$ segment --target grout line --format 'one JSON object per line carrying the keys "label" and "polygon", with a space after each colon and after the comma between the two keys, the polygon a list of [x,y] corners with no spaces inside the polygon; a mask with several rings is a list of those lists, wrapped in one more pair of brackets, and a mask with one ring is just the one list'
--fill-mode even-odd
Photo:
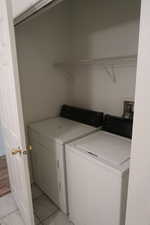
{"label": "grout line", "polygon": [[54,205],[59,211],[59,207],[55,204],[57,203],[53,202],[54,201],[50,199],[49,196],[44,193],[42,194],[49,200],[52,205]]}
{"label": "grout line", "polygon": [[38,224],[36,225],[45,225],[41,222]]}
{"label": "grout line", "polygon": [[39,221],[39,225],[41,222],[40,218],[36,213],[35,211],[34,213],[34,217],[35,219],[35,215]]}
{"label": "grout line", "polygon": [[41,223],[45,221],[49,218],[56,214],[59,210],[57,208],[55,211],[50,214],[50,215],[46,217],[42,220],[38,217]]}
{"label": "grout line", "polygon": [[58,206],[57,208],[56,205],[54,205],[53,202],[46,196],[48,195],[43,194],[37,198],[35,199],[37,200],[43,195],[44,196],[47,198],[49,199],[47,200],[49,200],[51,204],[53,204],[54,206],[55,207],[56,207],[56,208],[54,212],[50,213],[47,217],[42,220],[41,219],[36,212],[36,210],[34,210],[34,213],[40,222],[41,223],[48,219],[48,218],[52,216],[57,212],[59,211]]}
{"label": "grout line", "polygon": [[45,221],[51,217],[52,217],[58,212],[60,211],[57,209],[53,212],[53,213],[41,221],[41,223],[45,222]]}
{"label": "grout line", "polygon": [[[32,199],[34,200],[38,198],[45,193],[39,188],[39,186],[34,183],[31,185],[31,190],[32,190],[32,186],[33,186],[39,190],[40,194],[40,195]],[[33,192],[32,191],[32,196],[33,196]]]}
{"label": "grout line", "polygon": [[3,219],[12,214],[16,212],[19,212],[19,210],[17,209],[12,211],[6,215],[2,217],[0,217],[0,219]]}
{"label": "grout line", "polygon": [[32,199],[33,201],[37,199],[43,195],[45,194],[39,189],[41,193],[36,197],[33,198],[33,192],[32,195]]}
{"label": "grout line", "polygon": [[52,213],[42,220],[41,219],[37,214],[35,209],[34,211],[34,214],[38,219],[40,221],[39,225],[43,225],[43,222],[47,220],[49,218],[56,214],[59,210],[58,206],[49,198],[50,197],[46,195],[38,186],[39,185],[34,184],[41,192],[41,194],[37,197],[33,199],[33,202],[36,201],[42,197],[42,196],[46,198],[50,203],[51,204],[55,207],[57,208]]}
{"label": "grout line", "polygon": [[33,201],[36,200],[44,194],[42,192],[41,195],[38,196],[32,199]]}
{"label": "grout line", "polygon": [[46,197],[51,204],[55,206],[53,207],[56,207],[59,211],[59,207],[48,197],[45,193],[41,193],[43,194],[39,196],[36,198],[32,200],[35,201],[33,200],[37,201],[40,197],[41,199],[41,196]]}
{"label": "grout line", "polygon": [[36,189],[39,189],[41,193],[38,197],[37,197],[32,200],[36,200],[42,196],[42,195],[48,198],[48,199],[55,207],[59,209],[55,202],[54,203],[44,191],[43,193],[43,190],[35,183],[32,184],[36,187],[38,188]]}

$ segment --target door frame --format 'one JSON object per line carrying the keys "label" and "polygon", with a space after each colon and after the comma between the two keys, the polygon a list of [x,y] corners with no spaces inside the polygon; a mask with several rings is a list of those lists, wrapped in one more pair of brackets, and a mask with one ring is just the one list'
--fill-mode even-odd
{"label": "door frame", "polygon": [[[3,73],[5,80],[1,75],[1,82],[3,85],[1,91],[2,109],[1,117],[3,129],[3,136],[5,143],[8,167],[11,187],[12,195],[16,201],[16,199],[20,199],[17,202],[18,209],[25,215],[24,218],[27,224],[34,224],[33,210],[32,205],[31,190],[27,155],[22,154],[26,149],[25,131],[23,118],[22,105],[20,90],[20,85],[18,68],[17,57],[15,36],[14,29],[12,13],[12,6],[10,0],[2,0],[1,6],[2,10],[2,15],[1,22],[4,27],[4,40],[0,40],[5,43],[3,43],[3,51],[1,55],[1,63],[3,60],[3,58],[7,56],[7,62],[3,65],[2,63]],[[20,155],[15,156],[20,160],[18,164],[14,164],[12,158],[15,157],[11,152],[20,151]],[[12,170],[17,171],[18,167],[21,173],[12,173]],[[14,174],[18,179],[13,178]],[[20,193],[15,190],[22,190]],[[9,121],[13,121],[14,118],[14,124]],[[9,105],[11,101],[13,105]],[[19,193],[18,195],[15,193]],[[2,32],[2,26],[1,29]]]}
{"label": "door frame", "polygon": [[63,1],[65,0],[40,0],[42,1],[38,1],[36,2],[35,0],[36,3],[28,9],[23,12],[18,16],[15,18],[14,19],[14,25],[16,26],[25,21],[29,19],[37,14],[39,14],[43,13],[48,10],[54,7],[58,4],[62,2]]}
{"label": "door frame", "polygon": [[[135,107],[134,126],[133,131],[132,150],[130,164],[130,171],[127,207],[126,225],[148,225],[150,222],[150,218],[149,214],[150,210],[150,199],[149,195],[150,183],[150,179],[146,178],[150,176],[149,172],[150,170],[150,143],[149,141],[150,137],[149,132],[150,116],[149,118],[150,110],[150,106],[149,102],[150,96],[150,88],[148,84],[150,84],[149,65],[150,65],[149,61],[150,43],[149,44],[150,36],[150,0],[141,0],[141,12],[139,40],[139,46],[138,57],[136,86]],[[17,25],[23,21],[27,19],[33,14],[40,13],[41,9],[45,10],[45,6],[49,5],[52,9],[52,7],[64,0],[43,0],[35,5],[19,16],[15,19],[14,24]]]}
{"label": "door frame", "polygon": [[136,84],[135,107],[134,122],[133,135],[131,156],[130,165],[129,187],[128,190],[127,212],[126,219],[126,225],[150,225],[150,197],[149,193],[150,189],[150,59],[149,61],[150,55],[150,0],[141,0],[141,15],[140,22],[139,43],[138,56],[137,73]]}

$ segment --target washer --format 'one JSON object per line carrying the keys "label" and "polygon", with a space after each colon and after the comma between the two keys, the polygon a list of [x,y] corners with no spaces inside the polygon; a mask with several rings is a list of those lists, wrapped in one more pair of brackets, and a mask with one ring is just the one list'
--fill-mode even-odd
{"label": "washer", "polygon": [[64,154],[65,144],[73,141],[77,139],[85,136],[95,131],[99,130],[101,125],[103,121],[103,113],[99,113],[92,111],[68,106],[64,105],[61,110],[59,117],[50,119],[43,121],[34,123],[30,125],[29,130],[30,142],[33,148],[32,155],[33,177],[34,181],[58,206],[64,213],[68,212],[67,202],[66,187],[65,164],[65,158]]}
{"label": "washer", "polygon": [[125,220],[126,204],[128,185],[129,167],[130,151],[131,147],[132,123],[131,121],[124,119],[107,115],[104,124],[103,130],[91,134],[81,139],[71,143],[66,146],[66,155],[67,177],[68,200],[69,204],[69,212],[70,220],[76,225],[125,225]]}

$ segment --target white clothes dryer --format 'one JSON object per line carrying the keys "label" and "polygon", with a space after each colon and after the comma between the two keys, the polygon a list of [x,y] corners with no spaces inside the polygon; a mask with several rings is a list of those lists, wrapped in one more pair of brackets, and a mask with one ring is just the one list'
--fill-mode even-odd
{"label": "white clothes dryer", "polygon": [[33,147],[32,154],[33,176],[34,181],[58,206],[64,213],[68,213],[67,200],[66,185],[65,162],[65,157],[64,152],[66,144],[83,137],[87,135],[100,129],[103,119],[103,113],[100,113],[92,111],[64,105],[61,110],[59,117],[53,118],[43,121],[34,123],[30,125],[29,130],[30,142]]}

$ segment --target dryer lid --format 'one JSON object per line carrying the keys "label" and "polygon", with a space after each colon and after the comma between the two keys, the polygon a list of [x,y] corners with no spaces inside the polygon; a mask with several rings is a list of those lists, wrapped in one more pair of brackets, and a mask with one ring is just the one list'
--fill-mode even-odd
{"label": "dryer lid", "polygon": [[105,161],[110,163],[115,166],[119,166],[126,161],[130,159],[131,142],[129,139],[112,134],[109,133],[104,131],[99,131],[97,132],[92,134],[76,142],[76,147],[77,147],[82,150],[85,151],[94,156],[98,158],[96,159],[101,159]]}

